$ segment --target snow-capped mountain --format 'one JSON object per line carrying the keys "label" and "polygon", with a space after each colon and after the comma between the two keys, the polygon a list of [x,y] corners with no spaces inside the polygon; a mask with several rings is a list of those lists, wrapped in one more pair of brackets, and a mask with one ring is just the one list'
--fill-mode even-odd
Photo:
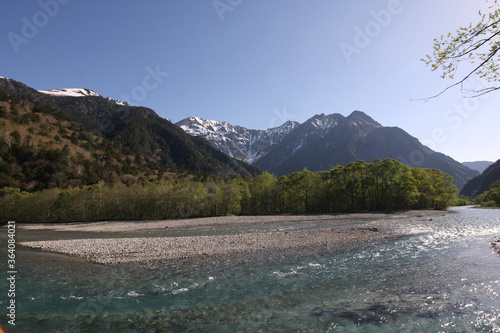
{"label": "snow-capped mountain", "polygon": [[[289,121],[281,126],[265,130],[253,130],[219,121],[213,121],[192,117],[182,120],[175,126],[160,117],[152,110],[142,107],[133,107],[99,95],[92,91],[83,89],[66,89],[42,93],[15,80],[0,78],[0,90],[13,95],[22,96],[59,109],[80,123],[113,141],[124,145],[139,154],[145,155],[181,169],[210,171],[215,174],[228,174],[235,173],[227,168],[235,165],[241,172],[242,168],[253,173],[255,169],[240,161],[235,162],[220,151],[277,175],[284,175],[307,168],[312,171],[328,170],[336,166],[359,160],[371,162],[376,159],[393,158],[413,167],[436,168],[453,176],[458,187],[462,188],[468,180],[480,174],[447,156],[434,151],[423,145],[414,137],[398,127],[384,127],[363,112],[355,111],[346,117],[340,114],[316,115],[301,124]],[[192,140],[185,132],[208,140]],[[185,164],[196,159],[195,163]]]}
{"label": "snow-capped mountain", "polygon": [[42,90],[39,90],[39,92],[55,96],[68,97],[82,97],[95,96],[102,97],[101,95],[89,89],[77,88],[66,88],[62,89]]}
{"label": "snow-capped mountain", "polygon": [[[284,175],[307,168],[312,171],[328,170],[338,165],[345,165],[351,162],[361,160],[372,162],[376,159],[392,158],[414,167],[437,168],[455,177],[455,184],[460,188],[470,179],[479,173],[470,169],[448,156],[431,150],[402,129],[395,127],[385,127],[361,111],[354,111],[347,117],[337,113],[328,115],[322,114],[316,115],[301,124],[294,122],[288,122],[279,127],[266,130],[251,130],[220,121],[206,120],[196,117],[184,119],[177,124],[190,134],[206,138],[215,148],[277,175]],[[419,155],[420,159],[414,157]]]}
{"label": "snow-capped mountain", "polygon": [[[64,88],[62,89],[40,90],[38,92],[49,95],[59,97],[104,97],[94,91],[89,89],[79,88]],[[124,106],[128,105],[128,103],[118,100],[113,99],[110,97],[105,98],[111,102]]]}
{"label": "snow-capped mountain", "polygon": [[231,156],[248,163],[253,163],[266,154],[277,145],[295,128],[300,124],[296,122],[289,121],[278,127],[262,130],[249,129],[239,126],[220,121],[212,120],[207,120],[197,117],[190,117],[180,121],[176,124],[191,135],[201,137],[209,141],[214,147]]}
{"label": "snow-capped mountain", "polygon": [[281,143],[255,164],[264,170],[283,175],[295,171],[301,170],[305,167],[312,171],[329,170],[338,164],[342,165],[359,159],[351,153],[351,140],[347,140],[348,136],[355,138],[365,136],[373,130],[382,126],[362,112],[356,111],[347,117],[337,113],[328,115],[322,114],[315,115],[303,123],[294,131],[287,136]]}

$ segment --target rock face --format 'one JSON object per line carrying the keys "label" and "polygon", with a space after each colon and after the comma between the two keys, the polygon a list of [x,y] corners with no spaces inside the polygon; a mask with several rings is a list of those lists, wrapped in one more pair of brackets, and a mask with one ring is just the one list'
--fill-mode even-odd
{"label": "rock face", "polygon": [[316,115],[301,124],[289,122],[280,127],[262,131],[252,130],[222,122],[204,120],[193,116],[178,123],[187,133],[205,138],[216,148],[237,158],[248,162],[264,170],[279,175],[284,175],[307,168],[312,171],[328,170],[338,165],[344,165],[350,162],[361,160],[372,162],[376,159],[392,158],[413,167],[436,168],[453,176],[458,187],[462,188],[468,180],[480,174],[443,154],[434,151],[423,145],[416,139],[398,127],[385,127],[361,111],[355,111],[346,117],[337,113],[328,115],[322,114]]}

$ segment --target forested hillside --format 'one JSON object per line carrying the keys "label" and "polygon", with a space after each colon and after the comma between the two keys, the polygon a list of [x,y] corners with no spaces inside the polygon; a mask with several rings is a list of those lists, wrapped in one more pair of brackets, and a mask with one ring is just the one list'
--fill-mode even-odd
{"label": "forested hillside", "polygon": [[500,207],[500,179],[496,180],[498,181],[493,182],[487,190],[479,195],[475,198],[475,202],[479,203],[482,207]]}
{"label": "forested hillside", "polygon": [[184,171],[199,174],[203,173],[220,176],[226,176],[258,174],[259,170],[241,161],[234,159],[212,147],[208,142],[200,138],[193,138],[177,126],[166,119],[162,118],[151,109],[144,107],[135,107],[119,101],[103,97],[96,93],[86,89],[75,89],[84,92],[88,95],[60,94],[42,93],[15,80],[11,79],[0,78],[0,90],[18,98],[34,101],[61,111],[75,121],[82,125],[88,130],[118,145],[134,155],[139,155],[162,166],[171,171]]}
{"label": "forested hillside", "polygon": [[460,193],[473,199],[479,195],[490,189],[493,183],[500,180],[500,160],[498,160],[492,164],[480,175],[470,180],[461,191]]}
{"label": "forested hillside", "polygon": [[167,168],[128,151],[98,135],[87,130],[60,111],[26,99],[10,96],[0,91],[0,189],[6,187],[18,188],[23,191],[36,191],[53,187],[63,188],[95,184],[99,182],[110,185],[121,182],[130,185],[162,177]]}

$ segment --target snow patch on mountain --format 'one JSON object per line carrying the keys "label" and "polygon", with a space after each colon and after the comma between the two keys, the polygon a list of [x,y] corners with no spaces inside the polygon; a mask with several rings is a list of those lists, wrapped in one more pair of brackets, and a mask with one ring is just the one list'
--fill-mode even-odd
{"label": "snow patch on mountain", "polygon": [[269,152],[274,147],[278,144],[295,128],[300,124],[296,122],[289,121],[278,127],[265,130],[258,130],[250,129],[225,122],[213,120],[206,120],[199,117],[189,117],[177,123],[183,130],[192,135],[201,137],[207,140],[216,148],[235,158],[239,159],[251,164]]}
{"label": "snow patch on mountain", "polygon": [[107,100],[121,106],[129,106],[129,104],[127,102],[113,99],[111,97],[107,97]]}
{"label": "snow patch on mountain", "polygon": [[95,92],[89,89],[77,88],[66,88],[62,89],[42,90],[39,90],[40,93],[48,94],[50,95],[64,97],[82,97],[95,96],[102,97],[102,96]]}
{"label": "snow patch on mountain", "polygon": [[[59,97],[103,97],[94,91],[89,89],[77,88],[65,88],[63,89],[41,90],[37,90],[41,93]],[[129,106],[128,102],[113,99],[110,97],[105,98],[109,101],[121,106]]]}

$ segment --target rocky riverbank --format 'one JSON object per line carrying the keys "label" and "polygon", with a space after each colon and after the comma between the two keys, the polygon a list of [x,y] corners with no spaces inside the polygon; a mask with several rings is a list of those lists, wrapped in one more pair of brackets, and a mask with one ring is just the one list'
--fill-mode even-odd
{"label": "rocky riverbank", "polygon": [[[20,242],[20,246],[74,256],[99,264],[117,264],[155,262],[164,260],[175,261],[203,260],[217,258],[260,256],[266,257],[270,255],[287,256],[293,253],[327,250],[340,250],[357,246],[361,246],[393,237],[401,236],[401,232],[377,229],[377,221],[395,222],[399,219],[428,219],[428,216],[443,213],[434,211],[419,211],[394,214],[349,214],[325,215],[219,217],[195,219],[154,221],[80,223],[40,225],[20,225],[19,230],[51,230],[61,232],[80,232],[89,234],[106,232],[111,233],[121,233],[119,238],[97,238],[49,240]],[[173,235],[180,230],[190,229],[213,229],[216,234],[209,235],[165,236],[165,230]],[[219,234],[216,232],[228,227],[238,230],[249,225],[258,225],[257,232],[247,230],[243,233]],[[273,228],[281,223],[299,223],[307,220],[297,230],[290,226],[285,232],[280,228]],[[120,236],[124,233],[132,233],[142,231],[152,232],[152,237]],[[345,222],[353,219],[364,221],[354,227]],[[304,225],[309,226],[311,222],[324,227],[304,229]],[[325,229],[325,225],[333,226]]]}
{"label": "rocky riverbank", "polygon": [[197,236],[179,237],[158,237],[99,239],[81,239],[29,242],[20,244],[32,248],[80,257],[92,262],[102,264],[116,264],[148,261],[190,259],[207,256],[221,256],[262,251],[283,251],[294,249],[317,247],[327,249],[341,249],[358,244],[364,244],[389,237],[389,235],[379,232],[375,229],[361,229],[345,230],[328,229],[324,230],[256,233],[250,233],[239,235]]}

